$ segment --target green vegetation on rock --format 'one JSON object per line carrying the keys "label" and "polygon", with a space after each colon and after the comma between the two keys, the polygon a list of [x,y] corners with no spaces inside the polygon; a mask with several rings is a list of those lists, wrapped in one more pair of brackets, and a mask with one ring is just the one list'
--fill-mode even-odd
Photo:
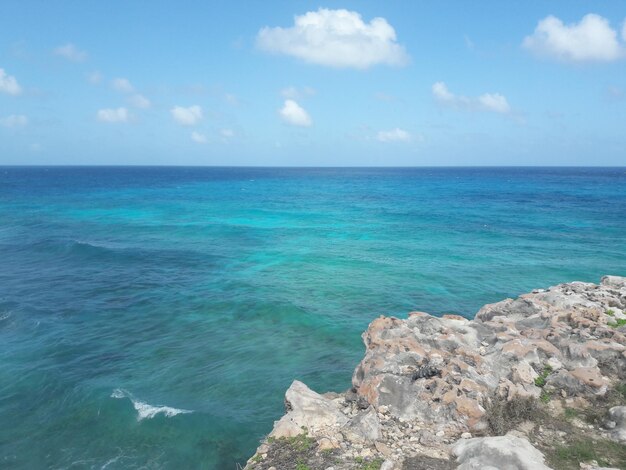
{"label": "green vegetation on rock", "polygon": [[626,325],[626,319],[615,319],[615,322],[613,323],[609,323],[608,325],[613,328],[617,328]]}
{"label": "green vegetation on rock", "polygon": [[491,435],[503,435],[514,428],[520,423],[524,421],[536,421],[543,413],[537,400],[531,397],[515,397],[511,400],[495,395],[485,407],[486,411],[486,419]]}
{"label": "green vegetation on rock", "polygon": [[549,364],[546,364],[541,372],[534,382],[537,387],[543,388],[546,384],[546,380],[548,376],[549,376],[553,369],[552,368]]}
{"label": "green vegetation on rock", "polygon": [[579,462],[588,462],[594,460],[602,467],[609,467],[626,468],[626,446],[617,443],[609,440],[578,440],[564,445],[556,446],[553,452],[547,452],[546,455],[549,465],[556,470],[568,470],[579,467]]}

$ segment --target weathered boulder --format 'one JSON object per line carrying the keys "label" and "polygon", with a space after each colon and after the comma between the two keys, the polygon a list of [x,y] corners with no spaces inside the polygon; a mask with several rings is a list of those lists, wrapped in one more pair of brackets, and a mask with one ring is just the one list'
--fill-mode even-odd
{"label": "weathered boulder", "polygon": [[459,464],[458,470],[486,470],[491,469],[496,470],[551,470],[544,464],[544,455],[525,439],[509,435],[502,436],[465,439],[461,439],[453,446],[452,451]]}
{"label": "weathered boulder", "polygon": [[381,437],[381,426],[376,412],[371,406],[367,411],[362,412],[350,420],[342,429],[342,433],[349,441],[356,442],[364,441],[373,443]]}
{"label": "weathered boulder", "polygon": [[286,392],[285,401],[287,413],[275,424],[270,436],[278,438],[283,437],[292,437],[302,434],[304,430],[313,435],[320,434],[329,431],[335,433],[337,429],[348,423],[348,419],[340,410],[336,403],[311,390],[302,382],[295,380]]}
{"label": "weathered boulder", "polygon": [[626,406],[614,406],[609,411],[609,421],[611,424],[612,431],[611,434],[611,438],[617,442],[624,444],[626,444]]}
{"label": "weathered boulder", "polygon": [[580,470],[620,470],[620,469],[612,467],[600,467],[596,461],[592,461],[589,463],[580,463]]}

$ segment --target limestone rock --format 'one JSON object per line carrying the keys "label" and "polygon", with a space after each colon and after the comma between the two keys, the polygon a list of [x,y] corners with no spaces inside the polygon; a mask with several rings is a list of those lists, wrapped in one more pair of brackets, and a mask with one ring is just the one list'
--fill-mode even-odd
{"label": "limestone rock", "polygon": [[347,423],[348,419],[340,410],[337,404],[310,389],[300,381],[295,380],[287,391],[285,399],[288,412],[275,424],[270,436],[278,438],[283,437],[292,437],[300,434],[305,431],[314,436],[329,430],[336,430]]}
{"label": "limestone rock", "polygon": [[580,470],[618,470],[620,469],[609,467],[600,467],[596,461],[592,461],[589,463],[580,463]]}
{"label": "limestone rock", "polygon": [[544,455],[525,439],[513,436],[502,436],[466,439],[461,439],[453,446],[452,451],[459,463],[458,470],[496,469],[501,470],[551,470],[544,464]]}
{"label": "limestone rock", "polygon": [[394,461],[387,459],[389,460],[385,460],[381,465],[380,470],[399,470],[400,466],[399,468]]}
{"label": "limestone rock", "polygon": [[[353,469],[355,459],[385,459],[384,469],[417,468],[451,469],[450,443],[463,436],[452,448],[460,469],[546,470],[543,455],[528,442],[527,436],[539,436],[538,445],[548,448],[566,435],[561,431],[547,431],[532,421],[520,422],[507,436],[472,438],[493,429],[493,420],[487,422],[485,406],[522,397],[549,398],[545,408],[556,416],[564,413],[563,407],[582,408],[594,406],[614,383],[626,381],[626,327],[616,327],[615,320],[626,319],[626,278],[605,275],[599,285],[577,282],[562,284],[483,306],[472,321],[457,315],[432,316],[422,312],[411,312],[405,320],[392,317],[377,317],[362,335],[366,350],[352,377],[352,389],[344,393],[318,394],[299,381],[294,381],[285,395],[286,413],[274,426],[271,437],[291,437],[305,433],[316,442],[306,450],[314,462],[310,468]],[[600,432],[603,439],[608,435],[617,442],[626,443],[626,406],[610,408],[609,421]],[[264,469],[276,464],[268,457],[259,464],[250,459],[247,468]],[[580,432],[595,427],[573,418],[572,425]],[[269,439],[256,454],[271,457],[272,444]]]}
{"label": "limestone rock", "polygon": [[419,421],[452,434],[482,430],[485,426],[483,402],[496,392],[503,393],[509,399],[519,396],[540,397],[542,381],[564,396],[587,398],[605,394],[612,380],[626,378],[626,333],[611,326],[612,319],[626,308],[626,278],[606,275],[600,285],[578,282],[563,284],[485,306],[476,315],[474,321],[447,314],[440,319],[421,312],[412,312],[406,320],[389,317],[381,317],[373,321],[363,336],[367,352],[353,374],[353,387],[357,394],[378,410],[384,409],[392,418]]}
{"label": "limestone rock", "polygon": [[609,286],[618,288],[622,288],[626,287],[626,278],[624,277],[614,276],[606,275],[608,276],[603,276],[601,280],[601,284],[604,286]]}
{"label": "limestone rock", "polygon": [[609,411],[609,420],[615,424],[610,435],[612,439],[619,443],[626,444],[626,406],[614,406]]}
{"label": "limestone rock", "polygon": [[392,453],[392,451],[386,444],[377,441],[375,444],[376,449],[385,457],[390,457]]}
{"label": "limestone rock", "polygon": [[354,442],[368,441],[371,442],[378,440],[381,434],[381,426],[376,412],[371,406],[367,411],[362,412],[348,422],[342,430],[347,439]]}

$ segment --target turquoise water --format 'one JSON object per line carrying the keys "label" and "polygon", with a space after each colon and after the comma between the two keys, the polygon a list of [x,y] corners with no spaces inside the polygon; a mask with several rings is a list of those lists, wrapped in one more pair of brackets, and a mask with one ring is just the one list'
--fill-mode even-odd
{"label": "turquoise water", "polygon": [[352,371],[364,351],[359,334],[380,314],[405,316],[411,309],[472,316],[481,305],[536,288],[573,280],[596,281],[605,273],[626,275],[626,169],[531,169],[525,168],[385,169],[100,168],[34,168],[0,167],[0,468],[185,468],[230,469],[244,462],[283,411],[283,393],[295,377],[320,390],[348,389]]}

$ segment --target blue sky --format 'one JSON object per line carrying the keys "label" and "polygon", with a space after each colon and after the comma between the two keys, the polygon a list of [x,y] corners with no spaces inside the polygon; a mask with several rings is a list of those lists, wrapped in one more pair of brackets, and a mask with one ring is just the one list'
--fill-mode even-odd
{"label": "blue sky", "polygon": [[162,1],[2,1],[0,8],[0,164],[106,164],[406,166],[435,165],[622,165],[626,164],[626,3],[619,1],[590,2],[576,1],[388,1],[348,1],[184,2],[184,6]]}

